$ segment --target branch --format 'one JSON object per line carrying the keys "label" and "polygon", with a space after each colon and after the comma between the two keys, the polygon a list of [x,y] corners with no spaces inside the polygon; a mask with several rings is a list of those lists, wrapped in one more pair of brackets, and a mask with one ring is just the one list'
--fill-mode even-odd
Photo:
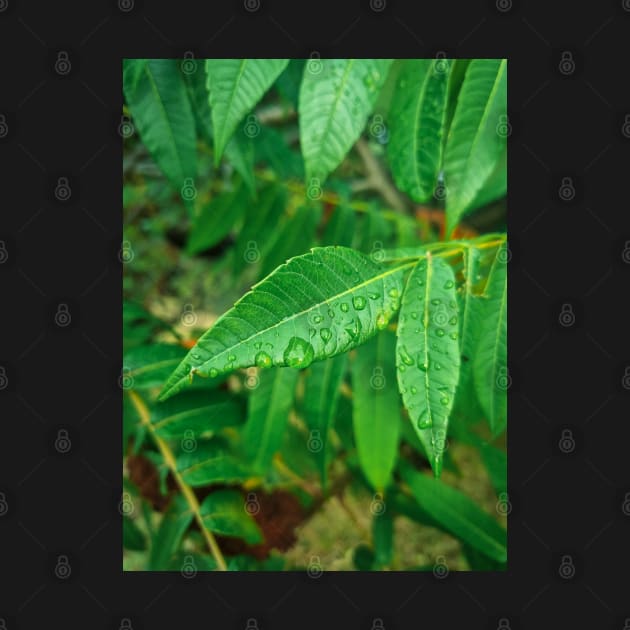
{"label": "branch", "polygon": [[206,527],[200,512],[200,506],[196,496],[188,484],[185,483],[178,471],[175,458],[170,448],[156,433],[153,426],[150,421],[150,414],[144,402],[136,392],[132,390],[129,393],[131,400],[138,413],[142,423],[146,428],[157,446],[188,504],[203,534],[210,551],[221,571],[227,571],[227,566],[220,549],[212,533]]}

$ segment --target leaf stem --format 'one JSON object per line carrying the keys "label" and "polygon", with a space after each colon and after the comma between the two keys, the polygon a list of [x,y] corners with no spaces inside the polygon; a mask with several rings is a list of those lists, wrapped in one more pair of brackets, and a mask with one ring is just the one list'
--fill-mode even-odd
{"label": "leaf stem", "polygon": [[174,454],[166,442],[163,441],[156,433],[153,426],[150,421],[150,416],[148,408],[140,396],[134,391],[130,389],[129,394],[130,398],[140,418],[142,423],[147,429],[153,440],[160,451],[167,465],[189,506],[196,520],[205,539],[210,551],[216,562],[220,571],[227,571],[227,565],[220,549],[212,533],[206,527],[201,516],[200,507],[198,500],[191,488],[183,479],[178,471]]}

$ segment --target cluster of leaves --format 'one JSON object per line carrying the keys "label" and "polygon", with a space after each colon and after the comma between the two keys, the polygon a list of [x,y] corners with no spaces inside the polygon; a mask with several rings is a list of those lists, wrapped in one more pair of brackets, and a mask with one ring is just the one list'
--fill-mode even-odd
{"label": "cluster of leaves", "polygon": [[[216,268],[226,263],[234,278],[253,277],[260,281],[190,347],[182,343],[178,333],[133,302],[125,302],[124,415],[123,450],[148,456],[158,468],[165,494],[168,474],[180,490],[156,528],[149,512],[144,515],[151,542],[148,569],[181,568],[184,542],[200,568],[282,568],[274,559],[252,565],[251,558],[236,555],[226,564],[216,544],[215,535],[239,538],[250,546],[263,542],[264,535],[247,505],[249,489],[283,486],[288,479],[319,480],[324,491],[337,461],[386,502],[387,511],[375,514],[369,559],[357,557],[357,566],[376,569],[392,565],[392,518],[398,514],[451,533],[461,541],[472,568],[505,566],[505,530],[470,498],[439,478],[443,467],[457,472],[446,450],[451,437],[478,449],[498,496],[505,492],[506,382],[507,246],[504,232],[467,239],[420,241],[414,213],[385,210],[374,196],[357,202],[348,183],[356,169],[349,152],[368,126],[377,159],[387,164],[398,190],[409,202],[444,206],[447,237],[466,214],[506,195],[506,142],[500,130],[506,111],[506,62],[502,60],[335,60],[225,59],[194,62],[193,70],[176,60],[124,60],[125,104],[144,145],[184,204],[188,223],[185,257],[200,257],[224,243]],[[288,122],[297,118],[298,151],[291,147],[293,129],[276,129],[261,122],[274,106]],[[147,543],[133,520],[125,518],[126,545],[133,550]],[[208,154],[224,175],[209,178],[204,158]],[[435,479],[417,471],[416,455],[434,469]],[[314,500],[300,483],[294,492],[307,508]],[[206,542],[213,555],[200,554]]]}

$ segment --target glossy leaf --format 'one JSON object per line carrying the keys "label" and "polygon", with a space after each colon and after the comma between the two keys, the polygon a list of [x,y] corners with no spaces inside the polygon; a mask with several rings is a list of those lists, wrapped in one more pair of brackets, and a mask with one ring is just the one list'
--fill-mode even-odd
{"label": "glossy leaf", "polygon": [[495,167],[471,204],[471,209],[476,209],[499,199],[505,196],[507,191],[507,145],[503,151]]}
{"label": "glossy leaf", "polygon": [[196,216],[190,233],[187,245],[187,252],[192,256],[212,247],[224,239],[241,217],[246,206],[251,203],[248,192],[245,186],[240,186],[236,190],[220,193],[201,209],[200,213]]}
{"label": "glossy leaf", "polygon": [[207,80],[214,132],[215,164],[218,164],[227,143],[246,114],[251,111],[288,64],[289,59],[207,59],[206,64]]}
{"label": "glossy leaf", "polygon": [[311,253],[296,257],[282,265],[244,296],[203,335],[168,380],[160,396],[163,400],[184,388],[194,374],[214,376],[251,366],[266,367],[274,366],[307,367],[312,361],[329,358],[362,344],[384,327],[399,307],[403,276],[413,263],[385,269],[360,253],[343,247],[312,248]]}
{"label": "glossy leaf", "polygon": [[498,250],[485,290],[487,299],[483,314],[483,319],[473,365],[473,375],[479,401],[487,417],[492,431],[495,435],[505,428],[507,420],[507,385],[509,378],[507,367],[507,270],[506,261],[507,257],[506,242]]}
{"label": "glossy leaf", "polygon": [[439,480],[415,471],[406,463],[401,469],[403,479],[409,486],[415,498],[425,511],[447,531],[497,562],[505,562],[507,557],[507,540],[506,531],[488,514],[480,509],[473,500],[464,494]]}
{"label": "glossy leaf", "polygon": [[474,59],[469,65],[459,94],[455,111],[446,144],[444,160],[445,183],[447,191],[446,208],[447,234],[451,234],[463,214],[471,208],[472,204],[498,163],[506,145],[505,136],[497,131],[507,110],[507,61],[495,59]]}
{"label": "glossy leaf", "polygon": [[182,439],[182,451],[177,457],[177,469],[185,483],[193,487],[208,485],[214,483],[235,483],[244,481],[252,476],[248,466],[241,462],[236,456],[231,454],[222,442],[214,439],[207,441],[201,441],[197,444],[193,443],[189,445]]}
{"label": "glossy leaf", "polygon": [[124,75],[123,82],[125,97],[140,137],[160,168],[177,191],[181,191],[186,179],[196,177],[196,146],[195,121],[184,81],[176,60],[164,59],[148,59],[134,85],[132,75]]}
{"label": "glossy leaf", "polygon": [[205,526],[211,531],[218,534],[241,538],[250,544],[256,544],[263,541],[262,533],[254,520],[245,509],[245,501],[239,490],[215,490],[205,498],[200,507],[200,512]]}
{"label": "glossy leaf", "polygon": [[151,422],[156,433],[161,437],[170,438],[185,436],[190,439],[194,439],[206,433],[218,431],[225,427],[240,425],[245,419],[244,409],[239,400],[225,392],[209,390],[187,391],[180,396],[153,406],[151,410]]}
{"label": "glossy leaf", "polygon": [[440,474],[449,418],[459,378],[460,362],[458,331],[458,312],[456,300],[454,275],[451,267],[444,259],[436,256],[428,256],[418,262],[409,277],[403,299],[397,332],[396,361],[399,387],[412,423],[431,458],[431,463],[436,477]]}
{"label": "glossy leaf", "polygon": [[318,463],[323,487],[327,483],[327,462],[328,434],[333,422],[337,408],[339,396],[339,390],[347,364],[347,354],[342,354],[325,361],[313,363],[309,369],[304,396],[304,417],[308,428],[310,432],[308,445]]}
{"label": "glossy leaf", "polygon": [[433,197],[441,164],[446,111],[447,89],[449,74],[447,60],[418,59],[405,59],[399,78],[398,88],[394,93],[389,116],[390,138],[388,145],[388,158],[395,181],[399,188],[417,202],[425,203]]}
{"label": "glossy leaf", "polygon": [[273,456],[280,447],[287,424],[289,412],[293,404],[295,388],[299,374],[298,370],[287,368],[275,368],[267,372],[260,372],[258,386],[254,389],[249,398],[249,412],[243,435],[243,445],[249,461],[254,470],[263,474],[267,471],[271,463]]}
{"label": "glossy leaf", "polygon": [[353,406],[353,427],[360,465],[365,476],[376,491],[383,492],[389,483],[398,453],[398,443],[400,428],[400,417],[401,399],[395,386],[396,376],[395,358],[396,340],[395,335],[390,330],[384,330],[366,344],[357,349],[356,356],[352,366]]}
{"label": "glossy leaf", "polygon": [[193,518],[193,515],[186,501],[182,495],[176,495],[163,516],[157,531],[152,539],[148,565],[148,570],[168,570],[168,562],[179,548],[183,537]]}
{"label": "glossy leaf", "polygon": [[300,90],[299,106],[300,141],[305,162],[307,180],[318,179],[320,186],[327,177],[340,163],[359,137],[371,112],[391,62],[387,59],[323,59],[307,61]]}
{"label": "glossy leaf", "polygon": [[123,362],[122,381],[125,386],[135,389],[142,389],[160,386],[172,371],[181,361],[186,354],[186,350],[182,346],[174,344],[152,344],[132,349],[126,354]]}

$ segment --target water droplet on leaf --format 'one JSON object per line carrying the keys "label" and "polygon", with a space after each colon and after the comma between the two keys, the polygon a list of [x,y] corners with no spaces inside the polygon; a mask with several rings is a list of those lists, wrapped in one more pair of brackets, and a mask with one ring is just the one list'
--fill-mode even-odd
{"label": "water droplet on leaf", "polygon": [[261,351],[256,354],[255,359],[255,363],[258,367],[263,368],[271,367],[272,363],[271,357],[265,351]]}
{"label": "water droplet on leaf", "polygon": [[320,335],[323,341],[325,342],[329,341],[332,335],[331,329],[327,328],[322,328],[320,332]]}
{"label": "water droplet on leaf", "polygon": [[366,301],[364,297],[360,296],[355,296],[352,301],[353,305],[356,310],[362,310],[364,309],[366,305]]}
{"label": "water droplet on leaf", "polygon": [[348,312],[349,308],[348,304],[346,303],[341,303],[340,306],[340,310],[345,313],[346,312]]}
{"label": "water droplet on leaf", "polygon": [[307,367],[312,361],[314,357],[314,350],[312,345],[300,337],[292,337],[283,354],[284,360],[287,365],[291,367]]}

